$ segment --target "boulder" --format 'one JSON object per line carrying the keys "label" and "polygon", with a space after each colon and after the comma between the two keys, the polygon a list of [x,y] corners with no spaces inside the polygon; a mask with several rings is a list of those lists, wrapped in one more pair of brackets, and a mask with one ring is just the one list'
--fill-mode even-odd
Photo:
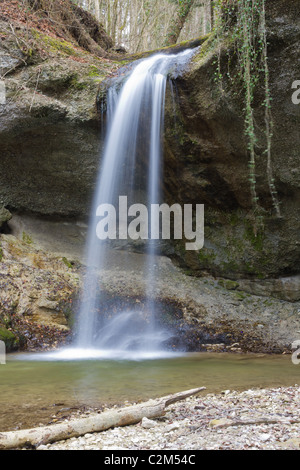
{"label": "boulder", "polygon": [[2,226],[11,219],[12,216],[10,212],[4,207],[0,207],[0,230]]}

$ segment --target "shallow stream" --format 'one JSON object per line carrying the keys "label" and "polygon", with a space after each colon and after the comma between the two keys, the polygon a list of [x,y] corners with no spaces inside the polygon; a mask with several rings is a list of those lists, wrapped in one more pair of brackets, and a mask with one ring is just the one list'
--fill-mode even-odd
{"label": "shallow stream", "polygon": [[10,430],[54,422],[84,407],[103,407],[103,405],[122,404],[126,401],[135,402],[165,395],[175,392],[205,385],[207,389],[205,393],[218,392],[228,389],[233,390],[242,390],[258,387],[267,387],[290,386],[300,383],[300,367],[292,363],[290,356],[274,356],[235,354],[192,353],[186,355],[134,360],[106,359],[93,358],[84,360],[63,360],[51,356],[17,354],[8,356],[6,365],[0,365],[0,431]]}

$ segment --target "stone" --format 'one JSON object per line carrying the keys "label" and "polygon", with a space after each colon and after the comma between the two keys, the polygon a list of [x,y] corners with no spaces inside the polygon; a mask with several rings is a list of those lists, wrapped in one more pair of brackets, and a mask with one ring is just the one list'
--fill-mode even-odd
{"label": "stone", "polygon": [[4,223],[8,222],[12,217],[12,215],[6,208],[2,206],[2,208],[0,205],[0,228],[2,227]]}
{"label": "stone", "polygon": [[149,419],[146,417],[145,416],[142,420],[141,425],[144,429],[149,429],[153,428],[157,426],[157,422],[153,420]]}
{"label": "stone", "polygon": [[225,288],[225,289],[230,290],[235,290],[239,287],[239,283],[238,282],[225,279],[222,279],[218,281],[218,284]]}
{"label": "stone", "polygon": [[179,422],[174,422],[170,424],[165,427],[165,432],[172,432],[180,428],[180,426],[181,426]]}
{"label": "stone", "polygon": [[229,426],[234,423],[234,421],[230,419],[226,418],[222,418],[218,419],[214,419],[209,422],[209,427],[214,428],[220,428],[224,427]]}
{"label": "stone", "polygon": [[[0,51],[0,76],[3,76],[9,72],[17,68],[24,63],[21,58],[20,50],[16,50],[11,52],[15,53],[14,54],[14,57],[8,53],[4,52],[5,51]],[[20,57],[16,57],[19,55]]]}
{"label": "stone", "polygon": [[283,442],[281,442],[280,441],[279,446],[284,449],[299,449],[300,447],[300,438],[291,438]]}
{"label": "stone", "polygon": [[41,308],[43,308],[49,310],[57,310],[59,307],[59,303],[55,301],[52,301],[48,299],[42,297],[37,303],[37,306]]}
{"label": "stone", "polygon": [[37,447],[36,450],[40,451],[44,451],[48,450],[48,446],[46,445],[41,445]]}
{"label": "stone", "polygon": [[239,280],[239,289],[244,291],[255,295],[270,296],[284,300],[288,301],[295,302],[300,300],[300,275],[296,275],[292,276],[286,277],[281,277],[276,279],[258,280],[243,279]]}
{"label": "stone", "polygon": [[263,434],[259,436],[260,440],[264,442],[268,441],[272,436],[270,435],[272,434]]}

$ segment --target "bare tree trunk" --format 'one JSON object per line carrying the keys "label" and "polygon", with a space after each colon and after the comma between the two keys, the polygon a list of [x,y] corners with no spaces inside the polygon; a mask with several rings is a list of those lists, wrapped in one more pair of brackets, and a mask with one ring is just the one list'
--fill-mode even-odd
{"label": "bare tree trunk", "polygon": [[101,18],[100,9],[100,5],[99,0],[94,0],[95,15],[96,19],[100,22]]}
{"label": "bare tree trunk", "polygon": [[211,31],[213,30],[214,24],[214,0],[210,0],[210,10],[211,26]]}
{"label": "bare tree trunk", "polygon": [[178,38],[187,18],[192,7],[194,3],[194,0],[179,0],[179,6],[176,17],[172,22],[165,41],[165,46],[169,46],[177,43]]}
{"label": "bare tree trunk", "polygon": [[73,0],[79,5],[89,9],[98,18],[103,22],[107,33],[119,44],[123,44],[129,52],[138,52],[155,49],[167,45],[172,45],[181,40],[188,40],[199,36],[203,30],[203,34],[210,29],[211,17],[213,10],[213,4],[212,0],[111,0]]}

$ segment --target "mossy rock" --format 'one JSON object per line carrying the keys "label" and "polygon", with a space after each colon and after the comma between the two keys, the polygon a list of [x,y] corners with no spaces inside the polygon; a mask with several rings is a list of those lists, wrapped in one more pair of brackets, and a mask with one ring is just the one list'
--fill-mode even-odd
{"label": "mossy rock", "polygon": [[19,338],[13,333],[5,328],[1,327],[0,328],[0,340],[4,342],[6,346],[7,352],[15,351],[19,348],[20,342]]}
{"label": "mossy rock", "polygon": [[1,226],[11,219],[12,216],[10,212],[4,207],[0,207],[0,229],[1,227]]}
{"label": "mossy rock", "polygon": [[62,260],[65,265],[69,268],[72,268],[73,266],[71,262],[65,257],[63,257]]}
{"label": "mossy rock", "polygon": [[220,279],[217,284],[223,287],[228,290],[235,290],[239,287],[239,283],[235,281],[227,279]]}

